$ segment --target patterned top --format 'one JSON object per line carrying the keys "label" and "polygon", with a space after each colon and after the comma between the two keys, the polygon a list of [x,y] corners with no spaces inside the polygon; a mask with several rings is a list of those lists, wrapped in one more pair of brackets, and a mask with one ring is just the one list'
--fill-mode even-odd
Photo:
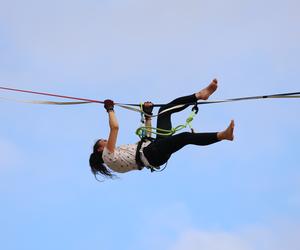
{"label": "patterned top", "polygon": [[[103,151],[102,157],[105,164],[112,170],[116,172],[123,173],[133,170],[138,170],[139,168],[136,162],[135,157],[138,143],[134,144],[132,144],[122,145],[116,148],[115,149],[113,153],[111,152],[105,147]],[[152,142],[148,141],[144,143],[143,143],[140,151],[141,153],[141,159],[143,163],[147,166],[151,166],[147,160],[142,151],[144,147],[148,146],[148,145]]]}

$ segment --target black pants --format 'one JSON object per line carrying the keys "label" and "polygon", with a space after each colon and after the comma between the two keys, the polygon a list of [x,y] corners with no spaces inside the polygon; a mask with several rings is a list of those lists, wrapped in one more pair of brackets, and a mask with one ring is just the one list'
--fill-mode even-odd
{"label": "black pants", "polygon": [[[171,136],[157,135],[156,140],[143,149],[143,153],[149,162],[152,166],[160,166],[167,162],[171,155],[185,146],[189,144],[205,146],[220,141],[217,137],[217,133],[196,133],[185,132],[175,135]],[[157,126],[158,128],[170,130],[172,127],[171,120],[171,116],[173,113],[181,111],[188,107],[188,105],[183,106],[183,107],[166,112],[159,116],[157,122]],[[191,95],[182,97],[176,99],[160,108],[159,111],[160,112],[169,108],[177,105],[182,104],[192,103],[197,101],[195,94]]]}

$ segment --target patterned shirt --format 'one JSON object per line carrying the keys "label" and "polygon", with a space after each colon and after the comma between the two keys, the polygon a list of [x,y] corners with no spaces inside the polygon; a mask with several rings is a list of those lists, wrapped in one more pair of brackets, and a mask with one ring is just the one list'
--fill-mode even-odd
{"label": "patterned shirt", "polygon": [[[105,147],[103,151],[102,157],[105,164],[112,170],[116,172],[123,173],[133,170],[138,170],[139,168],[136,162],[135,157],[138,143],[134,144],[132,144],[122,145],[116,148],[115,149],[113,153],[111,152]],[[144,143],[143,143],[140,151],[141,153],[141,159],[145,165],[150,166],[149,162],[147,160],[142,151],[144,147],[148,146],[148,145],[152,142],[148,141]]]}

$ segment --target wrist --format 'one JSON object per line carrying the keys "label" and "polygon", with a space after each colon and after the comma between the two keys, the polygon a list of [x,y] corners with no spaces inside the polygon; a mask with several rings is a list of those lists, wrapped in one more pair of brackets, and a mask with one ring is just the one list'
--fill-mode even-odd
{"label": "wrist", "polygon": [[112,108],[108,108],[107,111],[107,113],[114,112],[114,109]]}

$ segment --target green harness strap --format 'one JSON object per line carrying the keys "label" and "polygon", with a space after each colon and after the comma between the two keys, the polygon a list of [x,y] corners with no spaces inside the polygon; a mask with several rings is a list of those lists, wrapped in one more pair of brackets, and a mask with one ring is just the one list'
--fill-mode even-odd
{"label": "green harness strap", "polygon": [[[136,135],[137,135],[141,138],[139,139],[143,139],[147,133],[147,131],[151,130],[151,133],[158,135],[166,136],[170,136],[183,129],[187,127],[189,127],[194,134],[194,129],[193,129],[191,124],[194,118],[198,112],[198,108],[197,105],[195,105],[192,110],[192,112],[186,120],[186,123],[183,125],[179,125],[174,128],[172,128],[169,130],[159,128],[143,126],[139,127],[136,131]],[[143,116],[142,118],[142,123],[144,123]]]}

